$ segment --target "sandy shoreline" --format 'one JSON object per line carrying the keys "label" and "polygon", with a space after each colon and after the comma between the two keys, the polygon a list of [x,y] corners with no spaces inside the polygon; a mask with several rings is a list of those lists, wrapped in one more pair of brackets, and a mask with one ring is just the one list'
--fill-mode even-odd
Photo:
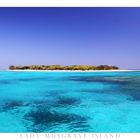
{"label": "sandy shoreline", "polygon": [[140,70],[84,70],[86,71],[78,70],[4,70],[7,71],[20,72],[132,72],[130,71],[134,72],[132,71],[136,72],[134,71],[140,71]]}

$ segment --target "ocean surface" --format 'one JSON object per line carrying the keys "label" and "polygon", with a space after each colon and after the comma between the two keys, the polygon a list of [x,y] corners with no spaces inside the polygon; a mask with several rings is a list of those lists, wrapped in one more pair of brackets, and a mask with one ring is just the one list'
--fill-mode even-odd
{"label": "ocean surface", "polygon": [[1,71],[0,74],[0,132],[140,132],[140,72],[11,72]]}

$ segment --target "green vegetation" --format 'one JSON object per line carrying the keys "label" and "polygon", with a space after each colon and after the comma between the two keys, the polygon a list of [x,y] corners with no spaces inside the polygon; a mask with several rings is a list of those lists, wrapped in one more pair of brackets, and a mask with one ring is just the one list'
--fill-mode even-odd
{"label": "green vegetation", "polygon": [[73,65],[69,66],[53,65],[31,65],[29,66],[10,66],[9,69],[12,70],[83,70],[81,71],[90,70],[115,70],[119,69],[119,68],[115,66],[103,65],[96,66],[90,65]]}

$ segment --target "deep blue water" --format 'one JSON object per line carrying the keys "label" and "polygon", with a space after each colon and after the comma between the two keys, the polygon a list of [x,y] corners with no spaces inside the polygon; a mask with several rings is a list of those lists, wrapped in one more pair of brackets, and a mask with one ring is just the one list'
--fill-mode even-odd
{"label": "deep blue water", "polygon": [[140,72],[7,72],[1,71],[0,74],[0,132],[140,132]]}

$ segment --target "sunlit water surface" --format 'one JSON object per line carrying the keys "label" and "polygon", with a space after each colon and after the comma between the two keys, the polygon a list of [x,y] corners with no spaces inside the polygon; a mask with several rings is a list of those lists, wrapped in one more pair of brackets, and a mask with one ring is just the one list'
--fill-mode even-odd
{"label": "sunlit water surface", "polygon": [[0,74],[0,132],[140,132],[140,72],[7,72],[1,71]]}

